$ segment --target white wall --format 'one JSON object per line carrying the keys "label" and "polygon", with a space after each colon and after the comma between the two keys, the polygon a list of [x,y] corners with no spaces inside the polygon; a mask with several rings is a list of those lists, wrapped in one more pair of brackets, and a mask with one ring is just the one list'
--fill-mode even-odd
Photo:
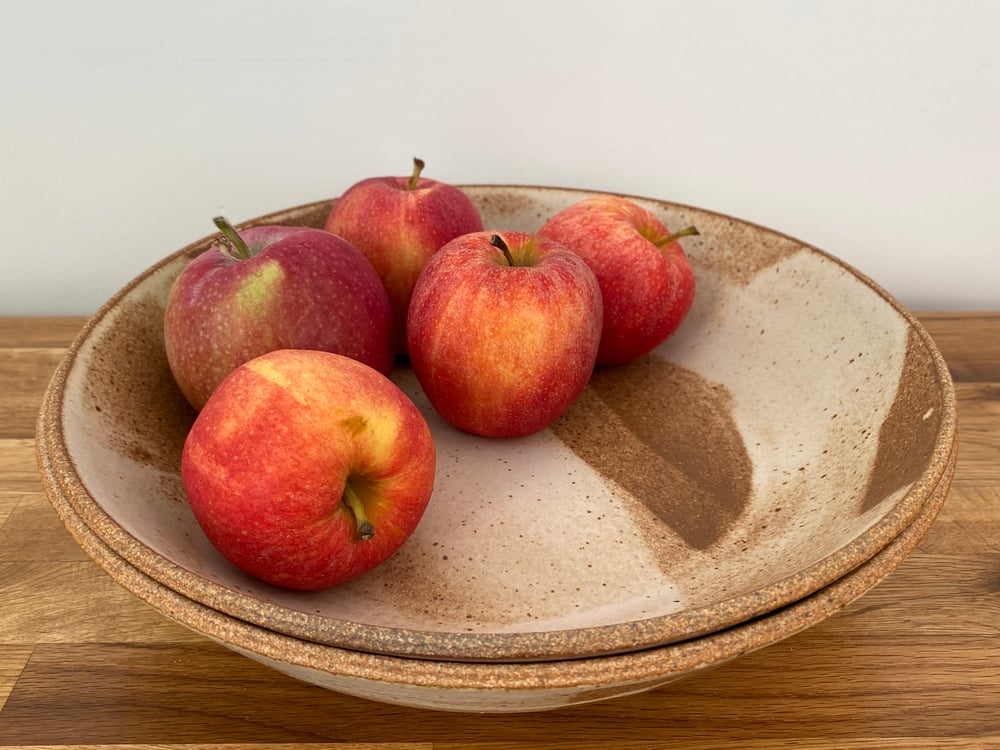
{"label": "white wall", "polygon": [[0,0],[0,123],[0,208],[3,230],[0,314],[89,314],[137,273],[174,249],[213,232],[211,217],[222,210],[234,221],[337,194],[362,176],[407,173],[414,154],[428,160],[427,175],[450,182],[543,184],[623,191],[712,208],[784,231],[833,253],[869,275],[913,309],[1000,309],[1000,5],[990,1],[859,0],[734,2],[526,0],[348,1],[110,0],[103,2]]}

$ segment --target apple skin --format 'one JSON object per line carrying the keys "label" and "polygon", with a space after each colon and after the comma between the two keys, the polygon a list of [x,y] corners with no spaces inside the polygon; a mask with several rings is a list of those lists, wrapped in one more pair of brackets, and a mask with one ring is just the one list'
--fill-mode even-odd
{"label": "apple skin", "polygon": [[388,375],[394,364],[394,322],[388,296],[370,262],[346,240],[314,227],[254,226],[239,233],[248,246],[250,258],[240,260],[222,240],[189,262],[174,282],[169,293],[164,316],[164,337],[169,366],[181,391],[196,409],[201,409],[216,386],[237,366],[263,353],[282,348],[316,349],[345,354]]}
{"label": "apple skin", "polygon": [[[515,437],[534,433],[550,425],[581,394],[593,371],[601,330],[602,300],[595,276],[577,255],[556,242],[525,232],[482,232],[463,235],[446,244],[428,262],[415,287],[410,306],[407,333],[412,368],[431,404],[445,421],[462,430],[485,437]],[[501,249],[490,242],[495,234],[506,243],[514,263],[509,265]]]}
{"label": "apple skin", "polygon": [[[194,515],[211,543],[233,564],[254,577],[282,587],[303,590],[323,589],[361,575],[390,557],[416,529],[432,494],[435,472],[435,447],[426,421],[412,401],[387,377],[354,359],[329,352],[287,349],[270,352],[239,366],[218,387],[195,420],[182,449],[181,478]],[[359,539],[361,521],[344,501],[347,485],[360,497],[366,519],[375,528],[372,538]]]}
{"label": "apple skin", "polygon": [[540,229],[538,233],[563,244],[580,255],[593,271],[601,287],[604,309],[601,344],[597,356],[598,365],[626,365],[660,345],[678,328],[691,307],[695,292],[695,278],[684,251],[677,241],[656,244],[672,236],[664,224],[649,211],[626,198],[614,195],[601,195],[582,200],[553,215]]}
{"label": "apple skin", "polygon": [[483,230],[483,223],[478,209],[468,196],[455,186],[419,176],[423,163],[416,159],[412,177],[372,177],[354,184],[333,204],[324,228],[343,237],[360,249],[374,266],[389,294],[395,318],[398,322],[395,346],[397,354],[406,354],[406,319],[413,288],[428,259],[447,242],[460,235]]}

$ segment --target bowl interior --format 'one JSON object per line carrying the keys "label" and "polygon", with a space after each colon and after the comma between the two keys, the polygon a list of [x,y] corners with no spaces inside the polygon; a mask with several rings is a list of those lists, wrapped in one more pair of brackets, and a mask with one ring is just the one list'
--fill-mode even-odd
{"label": "bowl interior", "polygon": [[[162,316],[172,279],[212,238],[195,243],[148,269],[105,305],[81,334],[54,377],[39,422],[51,469],[42,475],[102,541],[145,575],[208,607],[291,636],[362,651],[440,659],[499,661],[575,658],[647,648],[709,633],[774,610],[822,588],[868,560],[910,524],[940,482],[954,447],[954,397],[947,369],[925,330],[881,288],[836,258],[782,234],[714,212],[637,197],[672,228],[695,224],[702,234],[684,241],[699,284],[694,307],[678,333],[649,356],[627,367],[598,369],[585,393],[553,427],[523,440],[487,440],[459,433],[437,418],[408,368],[400,364],[393,376],[425,412],[440,454],[434,497],[417,532],[388,563],[353,581],[318,593],[286,591],[249,578],[222,559],[203,536],[186,503],[178,471],[181,445],[195,415],[175,387],[163,351]],[[534,187],[468,186],[488,228],[535,230],[555,211],[587,195],[582,191]],[[321,224],[331,203],[320,202],[259,218],[252,223]]]}

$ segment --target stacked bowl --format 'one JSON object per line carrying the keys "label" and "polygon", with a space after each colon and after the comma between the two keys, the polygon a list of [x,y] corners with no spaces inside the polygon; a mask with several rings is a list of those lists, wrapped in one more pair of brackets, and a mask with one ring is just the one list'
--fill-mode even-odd
{"label": "stacked bowl", "polygon": [[[392,376],[425,413],[439,454],[434,495],[417,531],[391,560],[353,581],[319,592],[288,591],[250,578],[225,561],[204,537],[187,504],[179,474],[180,449],[195,415],[174,384],[163,349],[164,304],[173,278],[215,238],[195,242],[146,270],[101,308],[70,348],[46,392],[38,424],[38,463],[51,502],[78,543],[112,578],[165,615],[241,654],[324,688],[388,703],[452,711],[505,712],[544,710],[652,689],[781,640],[833,614],[887,576],[927,533],[947,495],[956,456],[955,403],[951,380],[940,354],[918,322],[874,282],[834,257],[778,232],[703,209],[633,196],[671,227],[697,226],[701,234],[684,241],[698,284],[694,307],[678,332],[652,354],[624,368],[598,368],[582,397],[550,428],[524,439],[482,439],[454,430],[436,416],[404,362]],[[531,231],[588,192],[540,186],[463,186],[479,207],[487,229]],[[331,204],[325,201],[276,212],[247,223],[322,224]]]}

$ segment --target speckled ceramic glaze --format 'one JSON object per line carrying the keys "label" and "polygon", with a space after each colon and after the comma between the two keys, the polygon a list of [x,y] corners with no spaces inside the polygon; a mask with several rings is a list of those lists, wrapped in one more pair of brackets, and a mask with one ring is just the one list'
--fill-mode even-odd
{"label": "speckled ceramic glaze", "polygon": [[83,549],[116,581],[174,620],[228,648],[297,679],[335,691],[380,702],[434,710],[486,713],[512,713],[550,710],[573,705],[602,701],[659,688],[778,642],[834,614],[887,576],[913,549],[932,524],[943,504],[954,467],[954,454],[945,468],[945,477],[910,524],[870,560],[828,586],[773,613],[703,637],[632,653],[579,659],[508,663],[441,661],[365,653],[306,641],[249,624],[186,598],[139,571],[114,552],[78,517],[62,493],[52,493],[53,505]]}
{"label": "speckled ceramic glaze", "polygon": [[[190,245],[146,271],[101,309],[77,340],[51,382],[39,423],[44,479],[101,542],[144,575],[201,605],[274,631],[332,646],[401,657],[473,661],[557,660],[646,649],[709,634],[763,615],[817,592],[872,558],[912,523],[943,482],[955,446],[954,395],[945,364],[924,329],[882,289],[838,259],[786,236],[718,213],[640,198],[673,229],[695,224],[702,235],[684,240],[698,283],[694,307],[677,334],[650,355],[627,367],[598,369],[585,393],[550,429],[521,440],[488,440],[455,432],[434,415],[408,368],[398,366],[394,378],[425,410],[440,456],[434,496],[417,532],[391,561],[352,582],[314,594],[281,590],[253,580],[226,563],[204,538],[187,506],[178,473],[180,449],[194,415],[174,385],[163,353],[162,318],[167,291],[177,274],[212,238]],[[474,186],[465,188],[481,209],[487,229],[537,229],[550,214],[588,195],[580,191],[538,187]],[[331,203],[321,202],[273,214],[251,222],[321,224]]]}

